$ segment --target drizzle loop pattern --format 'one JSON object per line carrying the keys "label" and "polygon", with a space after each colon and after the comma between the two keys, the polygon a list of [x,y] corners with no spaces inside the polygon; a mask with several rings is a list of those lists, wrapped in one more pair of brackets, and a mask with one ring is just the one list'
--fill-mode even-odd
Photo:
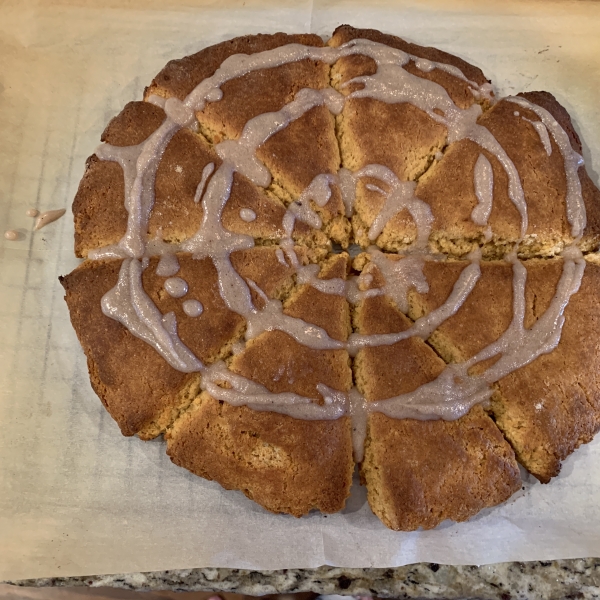
{"label": "drizzle loop pattern", "polygon": [[[509,196],[521,217],[521,239],[528,228],[527,204],[516,167],[490,131],[476,122],[482,110],[477,103],[466,109],[459,108],[441,85],[409,73],[403,68],[411,59],[422,72],[440,69],[467,82],[475,98],[490,97],[490,86],[470,82],[457,67],[420,58],[381,44],[359,38],[337,48],[319,48],[292,44],[252,55],[234,55],[225,60],[215,74],[201,82],[183,101],[153,97],[149,100],[163,107],[168,118],[149,138],[137,146],[119,147],[102,144],[95,153],[100,159],[116,161],[124,168],[127,231],[118,244],[91,252],[90,258],[123,258],[118,284],[102,298],[102,312],[126,326],[134,335],[152,345],[175,370],[202,373],[202,388],[219,400],[256,409],[280,412],[300,419],[335,419],[346,414],[352,416],[356,460],[361,461],[367,414],[377,411],[396,418],[456,419],[492,395],[491,384],[555,348],[560,339],[567,304],[580,285],[586,263],[575,244],[584,232],[586,217],[577,171],[583,160],[572,148],[566,133],[548,111],[517,96],[508,100],[535,112],[540,120],[533,124],[550,155],[550,133],[563,156],[567,181],[567,216],[575,243],[563,252],[563,272],[550,307],[531,329],[524,328],[526,270],[513,253],[507,256],[513,267],[513,321],[501,338],[464,363],[448,365],[438,378],[409,393],[368,404],[354,387],[348,395],[319,383],[317,388],[324,401],[321,405],[294,393],[272,393],[263,386],[229,371],[221,360],[207,367],[179,340],[174,312],[162,315],[142,287],[142,273],[148,256],[158,250],[162,257],[156,273],[171,278],[172,296],[184,295],[185,281],[173,277],[179,270],[175,252],[191,252],[195,258],[210,257],[217,269],[220,295],[229,309],[244,317],[247,323],[246,341],[275,328],[286,333],[302,344],[315,349],[345,349],[352,355],[366,347],[393,344],[415,335],[426,340],[443,322],[458,311],[480,278],[480,252],[474,252],[445,303],[401,333],[374,335],[352,334],[346,343],[331,338],[324,329],[283,313],[281,301],[269,299],[252,281],[245,281],[231,265],[230,253],[254,247],[253,237],[232,232],[222,225],[221,214],[230,196],[234,173],[238,172],[263,189],[271,183],[271,174],[255,153],[269,138],[314,107],[324,105],[335,115],[340,114],[348,98],[372,98],[388,103],[410,103],[447,128],[449,143],[468,138],[499,160],[508,177]],[[407,309],[407,291],[413,287],[424,294],[429,289],[423,270],[433,218],[430,207],[415,196],[415,182],[402,182],[390,169],[373,163],[353,173],[347,170],[317,176],[286,212],[283,221],[285,235],[276,254],[280,262],[295,268],[299,284],[310,284],[325,293],[344,296],[352,303],[377,294],[388,294],[405,313]],[[344,96],[332,88],[300,90],[280,111],[260,115],[247,122],[239,139],[222,141],[214,148],[223,162],[216,170],[212,162],[204,168],[194,201],[203,203],[202,223],[194,236],[180,244],[157,245],[147,240],[148,219],[153,206],[156,171],[168,142],[180,128],[195,126],[195,112],[222,98],[222,84],[253,71],[307,59],[331,63],[353,54],[368,56],[378,64],[376,74],[356,78],[344,84],[361,83],[363,88]],[[331,185],[339,185],[347,217],[352,215],[357,182],[364,177],[381,181],[385,189],[369,182],[366,187],[384,196],[384,205],[368,230],[368,240],[375,241],[389,220],[406,208],[417,226],[417,237],[403,260],[391,261],[373,245],[368,250],[371,261],[380,269],[386,281],[385,287],[360,292],[357,279],[318,280],[318,265],[301,266],[293,248],[292,233],[297,220],[319,229],[323,222],[310,203],[323,207],[331,197]],[[492,205],[494,176],[488,159],[481,153],[474,170],[474,182],[478,203],[470,216],[475,224],[487,225]],[[480,376],[468,375],[471,366],[500,354],[500,358]],[[261,311],[252,302],[251,287],[266,303]],[[202,313],[202,307],[189,305],[190,317]],[[227,390],[217,383],[227,382]]]}

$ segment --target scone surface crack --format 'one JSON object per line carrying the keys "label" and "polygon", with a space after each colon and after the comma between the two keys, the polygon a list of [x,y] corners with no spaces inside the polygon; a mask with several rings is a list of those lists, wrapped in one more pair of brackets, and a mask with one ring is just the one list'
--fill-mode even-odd
{"label": "scone surface crack", "polygon": [[374,31],[341,26],[326,44],[317,35],[261,35],[236,38],[167,64],[146,90],[143,101],[130,103],[109,124],[88,164],[74,202],[75,253],[86,261],[62,280],[74,328],[86,353],[92,386],[124,434],[150,439],[163,433],[172,462],[230,489],[238,490],[271,511],[301,516],[314,509],[335,513],[344,507],[357,463],[371,508],[387,527],[400,530],[434,527],[446,519],[461,521],[508,499],[521,485],[518,462],[544,483],[559,473],[561,462],[600,428],[600,309],[594,299],[599,289],[600,193],[586,173],[578,137],[564,108],[546,91],[499,99],[481,70],[452,55]]}

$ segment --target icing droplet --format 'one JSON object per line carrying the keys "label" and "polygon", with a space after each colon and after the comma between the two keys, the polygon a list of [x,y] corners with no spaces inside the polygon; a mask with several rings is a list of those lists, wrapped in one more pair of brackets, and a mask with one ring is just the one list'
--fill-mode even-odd
{"label": "icing droplet", "polygon": [[201,315],[204,309],[203,305],[198,300],[190,299],[183,302],[183,310],[186,315],[190,317],[197,317]]}
{"label": "icing droplet", "polygon": [[514,116],[519,117],[517,116],[521,116],[520,115],[519,111],[514,111]]}
{"label": "icing droplet", "polygon": [[66,213],[66,209],[59,209],[55,210],[51,210],[43,212],[37,219],[34,227],[34,231],[38,230],[51,223],[57,220],[61,217]]}
{"label": "icing droplet", "polygon": [[17,231],[13,230],[6,230],[4,234],[5,239],[9,240],[10,241],[15,241],[19,239],[19,234]]}
{"label": "icing droplet", "polygon": [[415,62],[415,66],[420,70],[424,72],[428,72],[432,71],[435,67],[435,63],[426,59],[422,58],[419,58],[414,61]]}
{"label": "icing droplet", "polygon": [[255,212],[253,210],[246,208],[242,208],[240,211],[240,217],[243,221],[247,222],[251,222],[255,220],[257,216]]}
{"label": "icing droplet", "polygon": [[221,100],[223,96],[223,91],[217,88],[214,88],[208,92],[205,97],[205,99],[209,102],[216,102]]}
{"label": "icing droplet", "polygon": [[162,277],[171,277],[175,275],[179,270],[180,266],[177,258],[175,254],[165,253],[161,257],[157,266],[156,270],[156,274]]}
{"label": "icing droplet", "polygon": [[175,298],[179,298],[185,295],[188,291],[188,285],[186,281],[178,277],[171,277],[164,282],[164,288],[170,296]]}
{"label": "icing droplet", "polygon": [[26,211],[26,216],[31,217],[36,217],[39,215],[39,211],[38,210],[34,208],[31,208]]}

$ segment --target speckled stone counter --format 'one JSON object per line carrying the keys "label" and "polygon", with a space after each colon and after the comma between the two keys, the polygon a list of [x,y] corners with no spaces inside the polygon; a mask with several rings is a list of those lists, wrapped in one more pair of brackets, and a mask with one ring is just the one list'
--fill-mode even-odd
{"label": "speckled stone counter", "polygon": [[328,594],[367,595],[393,598],[527,600],[600,599],[600,558],[521,563],[504,563],[479,567],[473,566],[451,566],[425,563],[385,569],[347,569],[334,567],[273,571],[257,571],[212,568],[98,576],[55,578],[6,582],[24,586],[111,586],[139,590],[214,591],[261,595],[274,593],[313,592]]}

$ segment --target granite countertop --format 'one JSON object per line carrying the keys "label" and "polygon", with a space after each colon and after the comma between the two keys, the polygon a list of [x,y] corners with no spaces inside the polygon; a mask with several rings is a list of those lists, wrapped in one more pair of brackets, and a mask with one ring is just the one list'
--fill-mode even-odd
{"label": "granite countertop", "polygon": [[138,590],[163,590],[233,592],[252,595],[261,595],[277,593],[314,592],[321,594],[361,595],[398,598],[447,599],[533,600],[600,599],[600,559],[589,558],[553,561],[504,563],[482,566],[453,566],[424,563],[395,568],[348,569],[324,566],[316,569],[292,569],[276,571],[258,571],[218,568],[210,568],[81,577],[68,577],[26,580],[6,582],[22,586],[110,586]]}

